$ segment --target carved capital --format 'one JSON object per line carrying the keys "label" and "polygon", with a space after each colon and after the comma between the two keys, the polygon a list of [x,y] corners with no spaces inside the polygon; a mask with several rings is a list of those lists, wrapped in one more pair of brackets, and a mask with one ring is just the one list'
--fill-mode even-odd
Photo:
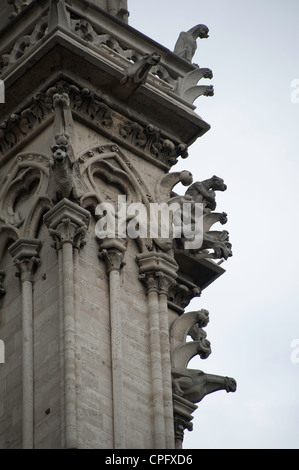
{"label": "carved capital", "polygon": [[86,234],[87,228],[85,225],[81,226],[76,225],[76,223],[72,222],[70,218],[64,218],[61,222],[56,229],[49,229],[49,232],[54,241],[54,246],[56,249],[60,249],[64,243],[72,243],[73,247],[78,249],[83,247],[85,243],[84,239]]}
{"label": "carved capital", "polygon": [[64,243],[71,243],[75,249],[79,249],[83,247],[85,243],[84,239],[87,231],[90,219],[90,213],[86,210],[66,199],[63,199],[52,209],[44,216],[44,221],[49,230],[49,232],[54,241],[54,246],[56,249],[60,249]]}
{"label": "carved capital", "polygon": [[169,256],[164,253],[143,253],[137,256],[137,260],[140,270],[140,279],[145,285],[148,293],[154,290],[160,294],[164,294],[168,295],[170,287],[176,284],[177,271],[178,267],[177,263]]}
{"label": "carved capital", "polygon": [[171,287],[176,285],[176,281],[175,278],[162,272],[163,271],[158,271],[156,274],[159,280],[159,292],[160,294],[164,294],[168,296],[169,292],[169,290]]}
{"label": "carved capital", "polygon": [[40,262],[40,259],[38,255],[41,247],[41,241],[34,239],[20,239],[16,242],[10,246],[9,251],[13,259],[14,263],[18,270],[17,274],[20,278],[22,282],[28,281],[32,282],[34,271],[36,267]]}
{"label": "carved capital", "polygon": [[174,413],[174,422],[175,434],[176,448],[182,448],[182,445],[184,437],[184,432],[186,428],[189,432],[193,430],[193,426],[192,422],[193,418],[192,413],[198,408],[193,403],[175,394],[173,395]]}
{"label": "carved capital", "polygon": [[139,278],[141,282],[143,282],[146,288],[147,294],[149,294],[151,292],[158,292],[159,290],[159,280],[157,277],[155,272],[154,271],[150,271],[145,273],[140,274]]}
{"label": "carved capital", "polygon": [[124,239],[113,238],[109,239],[108,237],[104,239],[98,240],[100,247],[99,254],[99,258],[105,261],[107,273],[109,273],[112,271],[119,271],[127,264],[123,261],[124,257],[124,254],[126,250],[126,240]]}
{"label": "carved capital", "polygon": [[104,249],[99,252],[99,257],[104,259],[106,265],[107,273],[108,273],[114,270],[119,271],[124,267],[125,263],[123,262],[124,254],[123,252],[117,249],[110,249],[108,250]]}

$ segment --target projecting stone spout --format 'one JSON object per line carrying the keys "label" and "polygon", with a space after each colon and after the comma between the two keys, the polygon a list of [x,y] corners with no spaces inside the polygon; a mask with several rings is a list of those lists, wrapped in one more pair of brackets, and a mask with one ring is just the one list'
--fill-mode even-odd
{"label": "projecting stone spout", "polygon": [[173,371],[173,381],[174,393],[186,399],[195,404],[199,402],[207,395],[219,390],[226,390],[226,392],[235,392],[237,387],[236,381],[232,378],[210,374],[205,374],[204,371],[187,369],[183,372]]}

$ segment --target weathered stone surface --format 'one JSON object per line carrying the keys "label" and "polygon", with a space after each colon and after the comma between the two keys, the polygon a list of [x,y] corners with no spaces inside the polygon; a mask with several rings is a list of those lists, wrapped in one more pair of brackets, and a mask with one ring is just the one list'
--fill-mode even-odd
{"label": "weathered stone surface", "polygon": [[[206,314],[184,313],[188,303],[225,271],[212,260],[231,256],[227,232],[210,232],[212,223],[226,223],[226,213],[216,213],[215,191],[227,189],[220,177],[195,183],[189,171],[169,173],[179,158],[188,158],[188,146],[210,128],[195,112],[194,100],[199,96],[213,94],[212,85],[196,85],[202,79],[212,79],[211,69],[201,69],[191,63],[197,36],[207,37],[207,27],[194,28],[191,44],[177,45],[174,53],[128,26],[128,6],[126,1],[84,0],[26,2],[16,1],[6,3],[1,17],[0,76],[6,83],[6,103],[0,107],[0,338],[5,342],[6,362],[0,365],[0,448],[19,448],[26,446],[37,448],[181,448],[184,429],[190,429],[195,403],[216,389],[234,389],[234,380],[187,369],[187,363],[194,353],[205,359],[212,351],[204,329]],[[103,202],[116,206],[120,195],[129,203],[143,204],[148,220],[151,203],[169,203],[173,198],[204,203],[205,246],[198,250],[186,250],[183,243],[170,236],[166,240],[146,234],[133,239],[115,234],[113,238],[97,239],[98,205]],[[29,386],[23,371],[29,366],[30,387],[35,399],[27,401]],[[188,187],[185,195],[174,194],[178,182]],[[15,277],[14,256],[21,278]],[[186,344],[187,332],[194,340]],[[187,323],[187,327],[180,331],[180,325]]]}

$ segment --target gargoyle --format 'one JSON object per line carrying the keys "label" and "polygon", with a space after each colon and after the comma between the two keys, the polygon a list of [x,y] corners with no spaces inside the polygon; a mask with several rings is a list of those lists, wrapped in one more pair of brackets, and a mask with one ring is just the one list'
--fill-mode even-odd
{"label": "gargoyle", "polygon": [[127,0],[108,0],[107,3],[107,9],[109,13],[115,16],[123,21],[127,21],[128,15],[129,17],[129,12],[127,9]]}
{"label": "gargoyle", "polygon": [[146,82],[147,77],[152,67],[156,65],[160,62],[161,56],[155,52],[151,54],[145,54],[141,59],[130,65],[124,70],[122,78],[119,83],[113,85],[113,93],[120,99],[124,100],[130,97],[142,84]]}
{"label": "gargoyle", "polygon": [[[170,331],[170,335],[172,364],[174,370],[185,370],[189,362],[194,356],[199,355],[202,359],[206,359],[211,353],[211,347],[210,342],[205,338],[207,337],[206,333],[202,328],[208,324],[209,320],[209,312],[203,308],[202,310],[185,313],[179,317],[177,319],[173,324]],[[187,335],[190,335],[193,340],[186,342]]]}
{"label": "gargoyle", "polygon": [[124,73],[124,76],[120,83],[125,85],[129,81],[138,86],[143,83],[144,83],[151,68],[159,63],[162,57],[157,53],[155,52],[151,54],[146,54],[139,60],[135,63],[129,66]]}
{"label": "gargoyle", "polygon": [[200,370],[185,369],[179,370],[172,370],[173,382],[173,392],[195,404],[200,402],[205,396],[219,390],[226,390],[226,392],[235,392],[237,387],[236,381],[232,378],[211,374],[207,374]]}
{"label": "gargoyle", "polygon": [[50,168],[50,175],[48,189],[48,193],[52,200],[56,202],[64,198],[79,199],[88,189],[80,174],[78,162],[72,162],[69,154],[70,150],[69,139],[69,135],[65,133],[63,134],[56,134],[55,139],[55,143],[51,148],[53,155],[53,162]]}
{"label": "gargoyle", "polygon": [[[203,211],[202,244],[199,250],[192,250],[190,251],[195,252],[211,249],[215,251],[211,254],[207,254],[206,257],[218,258],[222,258],[226,259],[232,255],[232,246],[229,240],[229,235],[227,231],[211,231],[210,229],[215,223],[219,222],[224,225],[227,221],[227,214],[224,212],[213,212],[216,208],[216,195],[215,191],[225,191],[227,187],[222,179],[214,175],[212,178],[199,182],[193,183],[186,191],[185,196],[191,197],[195,203],[201,203],[203,206]],[[190,224],[195,227],[195,220]]]}
{"label": "gargoyle", "polygon": [[[206,395],[215,391],[225,389],[227,392],[236,390],[236,383],[234,379],[211,374],[207,374],[200,370],[187,369],[188,362],[196,355],[199,355],[202,359],[206,359],[211,352],[210,343],[206,338],[206,333],[201,329],[209,323],[209,312],[203,308],[202,310],[189,312],[185,313],[176,319],[172,325],[170,331],[171,355],[173,386],[173,392],[195,404],[201,401]],[[193,340],[186,342],[187,335],[191,336]]]}
{"label": "gargoyle", "polygon": [[210,212],[215,210],[216,206],[216,195],[215,191],[226,191],[227,187],[222,179],[214,175],[210,178],[201,182],[196,182],[191,185],[184,194],[191,196],[195,203],[202,203],[203,205],[204,212]]}
{"label": "gargoyle", "polygon": [[199,24],[192,28],[186,32],[181,32],[177,41],[174,49],[174,53],[183,58],[191,62],[197,48],[197,41],[196,43],[197,38],[209,38],[208,34],[209,30],[208,27],[202,24]]}

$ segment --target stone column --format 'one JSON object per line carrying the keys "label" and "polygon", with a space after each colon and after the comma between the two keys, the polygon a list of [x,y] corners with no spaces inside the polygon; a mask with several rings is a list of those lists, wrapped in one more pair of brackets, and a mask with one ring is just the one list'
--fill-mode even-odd
{"label": "stone column", "polygon": [[106,265],[106,269],[109,277],[109,295],[110,313],[111,335],[111,349],[112,371],[112,385],[113,407],[114,449],[125,449],[125,430],[124,415],[123,392],[123,363],[122,334],[120,304],[120,272],[124,264],[123,260],[126,247],[125,239],[114,239],[104,239],[100,241],[100,248],[99,257],[104,259]]}
{"label": "stone column", "polygon": [[153,402],[154,437],[154,448],[161,449],[166,449],[165,430],[163,386],[163,377],[160,338],[159,309],[159,298],[158,294],[159,286],[159,280],[156,276],[154,271],[147,272],[141,273],[140,277],[141,281],[145,283],[147,293],[148,301],[149,327],[150,352],[151,366]]}
{"label": "stone column", "polygon": [[175,261],[169,256],[164,253],[144,253],[137,256],[140,269],[140,278],[146,285],[148,300],[149,315],[151,368],[152,372],[153,400],[154,426],[154,436],[155,448],[175,448],[172,394],[171,367],[168,316],[167,295],[169,287],[175,280],[178,267]]}
{"label": "stone column", "polygon": [[55,248],[62,251],[62,274],[63,296],[63,319],[64,357],[65,421],[65,448],[78,448],[77,429],[76,382],[76,371],[75,344],[76,328],[74,298],[74,266],[73,251],[82,247],[84,243],[83,241],[89,224],[90,217],[90,213],[76,204],[67,199],[63,199],[52,209],[44,216],[44,221],[49,229],[49,232],[55,243]]}
{"label": "stone column", "polygon": [[170,287],[175,284],[176,271],[173,272],[172,275],[166,274],[160,271],[157,274],[160,280],[159,285],[159,297],[160,319],[161,356],[162,360],[163,385],[164,395],[165,419],[165,426],[166,448],[171,449],[175,448],[174,434],[173,411],[172,383],[171,368],[170,343],[169,332],[168,309],[168,294]]}
{"label": "stone column", "polygon": [[22,346],[23,352],[22,368],[23,380],[22,405],[23,409],[22,414],[22,423],[23,449],[34,449],[34,392],[33,388],[34,374],[33,349],[33,275],[35,267],[40,261],[38,254],[41,247],[41,241],[34,239],[20,239],[9,247],[9,251],[18,270],[18,274],[22,283]]}

